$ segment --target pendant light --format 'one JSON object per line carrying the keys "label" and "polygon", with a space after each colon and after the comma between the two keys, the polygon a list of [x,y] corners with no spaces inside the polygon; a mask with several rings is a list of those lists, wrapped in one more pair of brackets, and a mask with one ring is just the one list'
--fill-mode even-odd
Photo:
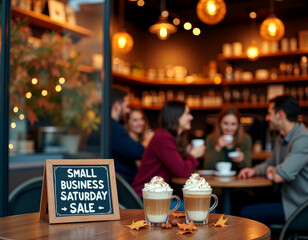
{"label": "pendant light", "polygon": [[169,14],[167,10],[166,12],[165,0],[161,0],[161,14],[158,21],[153,25],[149,28],[149,32],[153,34],[156,34],[159,39],[161,40],[165,40],[169,38],[169,36],[177,31],[177,27],[172,24],[168,21],[168,16]]}
{"label": "pendant light", "polygon": [[261,23],[260,29],[259,31],[262,38],[266,40],[272,41],[276,41],[280,40],[284,36],[285,30],[285,28],[283,22],[275,16],[274,11],[274,0],[270,0],[270,16]]}
{"label": "pendant light", "polygon": [[256,42],[255,38],[254,38],[256,30],[255,19],[257,16],[255,12],[253,11],[249,13],[250,19],[250,30],[251,42],[246,51],[247,58],[251,61],[256,61],[259,57],[259,50],[257,45]]}
{"label": "pendant light", "polygon": [[120,0],[119,3],[119,26],[120,30],[113,35],[112,40],[112,46],[113,50],[117,52],[122,54],[126,54],[130,52],[132,50],[134,42],[132,37],[124,28],[124,0]]}
{"label": "pendant light", "polygon": [[214,25],[222,21],[223,20],[226,13],[226,5],[224,1],[225,0],[199,0],[199,1],[196,8],[196,12],[199,19],[203,22],[210,25]]}

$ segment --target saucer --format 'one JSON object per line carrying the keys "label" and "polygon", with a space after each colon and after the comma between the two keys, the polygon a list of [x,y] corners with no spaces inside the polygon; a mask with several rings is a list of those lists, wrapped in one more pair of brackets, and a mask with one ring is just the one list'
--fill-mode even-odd
{"label": "saucer", "polygon": [[232,176],[236,175],[236,171],[224,172],[222,172],[214,171],[214,175],[217,176],[229,176],[227,177]]}
{"label": "saucer", "polygon": [[200,176],[213,175],[213,173],[216,171],[212,170],[199,170],[196,172],[198,172]]}

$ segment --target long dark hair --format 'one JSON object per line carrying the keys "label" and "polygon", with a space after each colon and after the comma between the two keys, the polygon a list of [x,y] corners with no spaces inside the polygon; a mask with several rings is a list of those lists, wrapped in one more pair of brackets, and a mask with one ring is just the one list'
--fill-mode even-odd
{"label": "long dark hair", "polygon": [[239,146],[242,144],[243,140],[243,136],[245,133],[242,125],[240,121],[240,114],[237,109],[231,107],[227,107],[220,112],[216,125],[214,133],[214,141],[216,142],[218,139],[222,134],[222,132],[220,124],[223,118],[228,115],[234,115],[236,118],[238,122],[238,128],[236,132],[234,137],[233,142],[235,146]]}
{"label": "long dark hair", "polygon": [[179,119],[185,111],[186,104],[184,102],[178,101],[169,101],[164,104],[164,105],[160,113],[159,120],[159,127],[166,130],[175,138],[177,145],[178,150],[183,158],[186,154],[187,140],[187,136],[185,132],[184,132],[179,135],[178,136],[179,124]]}

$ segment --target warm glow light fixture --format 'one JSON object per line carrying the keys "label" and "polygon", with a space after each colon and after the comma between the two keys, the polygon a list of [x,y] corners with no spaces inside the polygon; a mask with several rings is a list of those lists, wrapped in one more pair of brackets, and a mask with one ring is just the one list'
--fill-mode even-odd
{"label": "warm glow light fixture", "polygon": [[252,39],[251,38],[251,43],[249,47],[247,48],[246,52],[247,58],[251,61],[256,61],[259,57],[259,50],[256,43],[256,39],[254,37],[256,34],[256,24],[255,20],[257,16],[257,14],[253,11],[252,10],[249,14],[250,19],[250,35]]}
{"label": "warm glow light fixture", "polygon": [[129,34],[124,30],[121,30],[119,31],[113,35],[112,42],[113,49],[117,52],[122,54],[126,54],[132,50],[134,42],[132,36]]}
{"label": "warm glow light fixture", "polygon": [[283,38],[285,32],[285,28],[283,22],[274,15],[274,1],[272,0],[270,0],[270,16],[262,22],[259,30],[261,37],[266,40],[271,41],[277,41]]}
{"label": "warm glow light fixture", "polygon": [[225,0],[199,0],[196,10],[198,18],[203,22],[210,25],[214,25],[222,21],[226,13],[226,5],[224,1]]}
{"label": "warm glow light fixture", "polygon": [[259,50],[257,46],[251,45],[253,46],[248,47],[247,51],[246,53],[249,60],[254,61],[258,59],[259,57]]}
{"label": "warm glow light fixture", "polygon": [[271,41],[277,41],[283,38],[285,32],[285,28],[283,23],[281,20],[274,16],[270,16],[272,17],[269,17],[262,22],[260,28],[260,34],[263,39]]}
{"label": "warm glow light fixture", "polygon": [[124,29],[124,0],[120,0],[119,7],[119,25],[121,30],[120,30],[113,35],[112,40],[112,46],[113,50],[121,54],[126,54],[130,52],[132,50],[134,43],[132,36]]}
{"label": "warm glow light fixture", "polygon": [[169,13],[165,10],[165,0],[161,0],[161,14],[158,21],[153,25],[149,27],[149,32],[153,34],[156,34],[159,39],[161,40],[165,40],[169,38],[169,36],[177,31],[177,27],[172,24],[168,21],[168,17]]}

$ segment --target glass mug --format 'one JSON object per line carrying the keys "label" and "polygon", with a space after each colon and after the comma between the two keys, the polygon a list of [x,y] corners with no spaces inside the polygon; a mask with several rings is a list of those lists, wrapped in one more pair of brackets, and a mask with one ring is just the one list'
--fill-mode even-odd
{"label": "glass mug", "polygon": [[[185,210],[186,222],[187,224],[192,221],[196,224],[208,224],[208,213],[215,209],[218,204],[218,199],[216,195],[212,193],[212,189],[208,190],[197,191],[191,190],[183,189],[183,193]],[[214,200],[214,204],[210,207],[211,197],[213,197],[215,201]]]}
{"label": "glass mug", "polygon": [[[180,201],[181,201],[179,197],[175,195],[172,195],[173,191],[154,192],[142,190],[144,207],[145,219],[146,223],[155,226],[155,225],[160,226],[161,223],[168,223],[170,214],[177,210],[180,205]],[[171,199],[176,199],[177,203],[175,207],[171,210],[170,209]]]}

